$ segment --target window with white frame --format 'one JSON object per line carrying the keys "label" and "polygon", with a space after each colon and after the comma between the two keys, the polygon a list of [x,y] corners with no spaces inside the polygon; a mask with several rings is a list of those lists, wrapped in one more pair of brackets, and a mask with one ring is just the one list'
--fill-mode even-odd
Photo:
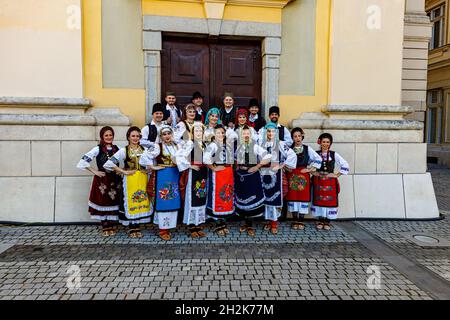
{"label": "window with white frame", "polygon": [[427,103],[426,126],[426,142],[432,144],[438,144],[442,143],[442,133],[444,124],[443,121],[444,116],[443,111],[444,104],[443,95],[443,89],[437,89],[428,91],[427,96]]}
{"label": "window with white frame", "polygon": [[432,23],[432,37],[429,45],[429,49],[432,50],[445,45],[445,3],[428,11],[428,15]]}

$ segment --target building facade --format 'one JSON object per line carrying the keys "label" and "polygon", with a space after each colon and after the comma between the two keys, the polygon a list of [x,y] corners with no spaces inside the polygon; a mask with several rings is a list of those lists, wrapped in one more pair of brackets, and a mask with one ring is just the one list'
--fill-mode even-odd
{"label": "building facade", "polygon": [[425,136],[425,140],[428,144],[428,155],[431,161],[448,166],[450,166],[450,106],[450,42],[449,1],[434,1],[426,1],[426,11],[432,23],[432,35],[429,47],[427,99],[426,127]]}
{"label": "building facade", "polygon": [[280,105],[281,122],[289,127],[300,126],[306,130],[306,142],[315,147],[318,135],[326,131],[332,133],[335,141],[333,148],[349,160],[351,175],[341,177],[340,218],[379,218],[416,219],[435,218],[439,215],[431,177],[426,171],[427,152],[424,133],[428,46],[431,33],[430,18],[426,15],[424,0],[180,0],[173,1],[147,0],[0,0],[0,41],[5,44],[0,56],[0,153],[8,156],[0,168],[0,221],[55,222],[89,221],[86,202],[92,177],[74,167],[81,155],[95,145],[99,130],[104,125],[113,125],[119,145],[125,145],[125,133],[130,124],[142,126],[150,120],[152,106],[166,89],[176,88],[179,101],[184,102],[193,88],[203,91],[210,104],[218,103],[224,90],[236,92],[238,104],[245,105],[251,96],[259,97],[266,112],[271,105]]}

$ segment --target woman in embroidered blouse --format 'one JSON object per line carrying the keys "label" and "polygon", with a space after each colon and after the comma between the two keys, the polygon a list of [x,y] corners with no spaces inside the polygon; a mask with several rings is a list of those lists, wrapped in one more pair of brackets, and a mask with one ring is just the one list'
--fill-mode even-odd
{"label": "woman in embroidered blouse", "polygon": [[183,113],[181,121],[178,123],[175,129],[174,135],[174,139],[175,143],[179,144],[182,142],[186,142],[192,139],[191,138],[190,136],[192,127],[194,125],[195,121],[196,113],[196,109],[194,104],[191,103],[186,105],[185,110]]}
{"label": "woman in embroidered blouse", "polygon": [[263,216],[265,196],[261,181],[260,168],[265,165],[270,163],[271,155],[254,141],[251,136],[251,127],[246,125],[240,130],[239,143],[236,152],[235,190],[235,202],[237,215],[243,219],[244,223],[240,228],[240,234],[245,232],[250,236],[255,236],[255,232],[253,226],[253,220],[258,217]]}
{"label": "woman in embroidered blouse", "polygon": [[304,134],[303,129],[298,127],[291,130],[291,135],[294,142],[291,147],[298,158],[296,168],[287,172],[288,188],[288,192],[285,199],[288,201],[288,211],[292,213],[293,219],[292,228],[298,230],[304,230],[304,216],[309,213],[309,208],[311,200],[311,180],[310,173],[321,167],[321,158],[312,148],[307,145],[303,144]]}
{"label": "woman in embroidered blouse", "polygon": [[233,149],[234,140],[227,141],[225,129],[224,125],[218,125],[215,129],[215,134],[214,141],[207,146],[203,156],[203,162],[209,168],[208,175],[208,189],[207,214],[216,221],[214,231],[220,236],[226,236],[229,232],[226,223],[226,218],[234,214],[234,185],[233,170],[232,166],[234,162]]}
{"label": "woman in embroidered blouse", "polygon": [[[167,241],[172,239],[170,230],[176,228],[177,224],[178,211],[181,207],[181,203],[179,185],[180,175],[176,163],[176,156],[178,148],[174,142],[173,131],[170,126],[166,125],[160,129],[160,139],[161,143],[156,144],[148,149],[140,159],[140,164],[152,170],[152,175],[147,188],[147,192],[154,201],[155,214],[154,219],[154,224],[158,225],[159,229],[159,235],[162,240]],[[156,160],[156,165],[154,165],[154,160]]]}
{"label": "woman in embroidered blouse", "polygon": [[272,234],[278,234],[278,219],[281,215],[281,211],[283,206],[283,202],[284,194],[287,193],[287,182],[284,174],[283,174],[285,167],[292,169],[296,167],[297,157],[291,148],[282,141],[279,141],[277,133],[277,125],[271,122],[269,122],[265,127],[265,133],[261,146],[272,156],[270,166],[261,168],[262,179],[262,183],[265,195],[265,219],[268,221],[263,229],[270,230]]}
{"label": "woman in embroidered blouse", "polygon": [[184,212],[183,223],[187,225],[192,238],[206,237],[203,226],[206,220],[207,181],[208,172],[206,167],[203,163],[203,153],[206,147],[203,141],[204,127],[200,122],[195,122],[192,127],[191,132],[192,139],[183,144],[177,151],[176,160],[179,171],[181,172],[180,185],[181,198],[184,205]]}
{"label": "woman in embroidered blouse", "polygon": [[[111,127],[107,126],[100,129],[100,143],[83,156],[81,160],[77,163],[77,168],[90,171],[94,176],[91,187],[88,205],[90,214],[92,219],[100,220],[102,227],[102,233],[105,237],[114,235],[116,232],[113,223],[118,221],[118,215],[120,199],[119,195],[121,184],[121,178],[115,173],[107,172],[103,166],[113,154],[117,152],[119,148],[113,144],[114,136],[114,131]],[[91,167],[91,162],[96,159],[97,170]]]}
{"label": "woman in embroidered blouse", "polygon": [[331,230],[331,220],[335,220],[337,218],[338,210],[338,195],[340,191],[340,187],[338,179],[342,174],[346,175],[349,171],[349,166],[346,160],[335,151],[330,150],[333,140],[332,134],[324,133],[319,136],[318,142],[320,145],[321,149],[317,152],[321,158],[322,162],[319,170],[313,173],[313,201],[311,209],[313,215],[319,219],[319,220],[316,226],[318,230]]}
{"label": "woman in embroidered blouse", "polygon": [[104,165],[105,169],[118,173],[123,175],[123,185],[121,197],[124,200],[120,202],[119,215],[119,221],[125,226],[129,226],[128,235],[131,238],[141,238],[143,235],[140,230],[139,225],[150,222],[153,209],[146,191],[148,176],[146,169],[139,164],[139,160],[146,149],[139,144],[141,137],[141,130],[134,126],[128,129],[126,136],[128,142],[127,146],[118,150]]}

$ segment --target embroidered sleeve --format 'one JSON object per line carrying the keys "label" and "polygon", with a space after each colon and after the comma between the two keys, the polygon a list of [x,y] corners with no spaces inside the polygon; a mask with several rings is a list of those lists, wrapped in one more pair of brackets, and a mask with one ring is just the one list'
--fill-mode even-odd
{"label": "embroidered sleeve", "polygon": [[203,160],[204,164],[208,165],[212,165],[213,163],[213,156],[217,150],[217,145],[214,143],[210,143],[203,154]]}
{"label": "embroidered sleeve", "polygon": [[336,163],[339,168],[339,172],[343,175],[347,175],[349,172],[349,165],[347,161],[341,156],[337,153],[335,153],[335,159]]}
{"label": "embroidered sleeve", "polygon": [[177,166],[180,172],[181,172],[190,168],[191,166],[190,160],[189,157],[191,153],[193,146],[193,145],[192,141],[187,141],[189,142],[183,144],[177,151],[175,157]]}
{"label": "embroidered sleeve", "polygon": [[315,168],[320,169],[322,160],[320,156],[310,147],[308,147],[309,162],[308,164]]}
{"label": "embroidered sleeve", "polygon": [[142,166],[147,166],[152,165],[155,163],[155,159],[160,153],[160,149],[159,144],[156,144],[152,143],[149,148],[145,149],[143,154],[140,156],[139,163]]}
{"label": "embroidered sleeve", "polygon": [[280,142],[280,148],[281,152],[285,158],[284,164],[285,162],[286,166],[293,169],[296,168],[297,162],[297,157],[295,153],[286,143]]}
{"label": "embroidered sleeve", "polygon": [[254,149],[255,154],[257,154],[260,159],[260,161],[269,160],[271,159],[271,154],[268,153],[267,150],[258,145],[255,144]]}
{"label": "embroidered sleeve", "polygon": [[99,154],[99,148],[100,147],[96,146],[87,153],[83,155],[80,161],[78,162],[77,167],[77,168],[81,169],[85,169],[91,166],[90,165],[90,164],[95,157]]}
{"label": "embroidered sleeve", "polygon": [[115,166],[116,167],[119,167],[121,162],[125,160],[125,148],[121,148],[103,165],[104,169],[105,169],[108,171],[114,171]]}
{"label": "embroidered sleeve", "polygon": [[150,141],[148,140],[149,130],[149,126],[146,125],[141,131],[141,134],[142,138],[140,140],[140,145],[147,148],[150,144]]}
{"label": "embroidered sleeve", "polygon": [[285,126],[284,128],[284,142],[289,146],[293,144],[293,141],[291,135],[289,131]]}
{"label": "embroidered sleeve", "polygon": [[237,134],[234,130],[229,128],[229,129],[226,130],[226,138],[227,140],[231,140],[233,141],[238,139],[238,135]]}
{"label": "embroidered sleeve", "polygon": [[183,141],[183,136],[186,130],[185,124],[183,122],[179,122],[176,126],[174,132],[174,139],[177,144]]}

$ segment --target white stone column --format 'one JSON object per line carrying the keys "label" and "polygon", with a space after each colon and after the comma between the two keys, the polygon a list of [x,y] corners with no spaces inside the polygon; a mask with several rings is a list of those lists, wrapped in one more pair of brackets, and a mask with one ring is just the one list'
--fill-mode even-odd
{"label": "white stone column", "polygon": [[268,110],[271,106],[278,105],[279,87],[280,60],[281,48],[281,38],[277,37],[267,37],[263,39],[262,48],[262,96],[264,108],[264,114],[268,116]]}
{"label": "white stone column", "polygon": [[152,107],[154,103],[161,102],[161,61],[162,39],[162,33],[159,31],[144,31],[143,36],[143,47],[145,55],[144,59],[146,88],[146,121],[147,123],[151,121]]}
{"label": "white stone column", "polygon": [[403,71],[402,76],[402,104],[412,106],[415,112],[408,116],[407,118],[421,121],[425,121],[426,100],[427,78],[428,50],[429,41],[431,36],[431,24],[429,18],[424,11],[425,5],[425,0],[406,0],[404,43]]}
{"label": "white stone column", "polygon": [[161,101],[161,72],[160,51],[146,51],[145,56],[145,66],[146,88],[146,121],[147,123],[151,121],[152,110],[152,106],[156,103]]}

